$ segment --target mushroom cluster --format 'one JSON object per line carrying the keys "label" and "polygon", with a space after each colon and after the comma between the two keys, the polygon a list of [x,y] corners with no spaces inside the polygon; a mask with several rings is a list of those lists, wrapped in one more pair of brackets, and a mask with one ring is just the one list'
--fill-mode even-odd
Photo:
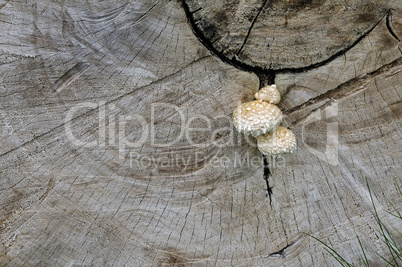
{"label": "mushroom cluster", "polygon": [[275,157],[285,153],[292,153],[296,147],[296,142],[295,135],[287,128],[279,126],[282,120],[282,112],[275,104],[279,103],[281,98],[280,94],[275,85],[271,85],[262,88],[262,89],[254,95],[257,100],[245,103],[236,108],[233,113],[233,122],[235,127],[239,132],[250,135],[257,138],[257,145],[259,150],[262,154]]}

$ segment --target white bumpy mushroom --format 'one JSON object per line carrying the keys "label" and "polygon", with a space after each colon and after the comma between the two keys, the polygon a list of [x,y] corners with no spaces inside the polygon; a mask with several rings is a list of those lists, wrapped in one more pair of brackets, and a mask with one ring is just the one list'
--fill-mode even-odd
{"label": "white bumpy mushroom", "polygon": [[255,98],[258,100],[262,100],[268,102],[272,104],[277,104],[280,102],[281,98],[280,94],[275,84],[272,85],[263,87],[255,94]]}
{"label": "white bumpy mushroom", "polygon": [[275,104],[279,103],[281,99],[280,93],[274,84],[263,88],[254,95],[257,100],[251,102],[245,103],[236,108],[233,113],[233,122],[236,129],[240,132],[251,135],[257,138],[257,147],[262,154],[275,157],[287,153],[292,153],[296,147],[296,139],[294,134],[287,128],[279,126],[282,120],[282,112]]}
{"label": "white bumpy mushroom", "polygon": [[257,139],[257,144],[258,148],[262,154],[276,157],[276,156],[287,153],[291,153],[295,150],[296,146],[296,140],[295,136],[292,131],[284,127],[280,126],[273,131],[268,133],[264,135],[260,135]]}
{"label": "white bumpy mushroom", "polygon": [[233,115],[233,122],[236,129],[240,132],[246,134],[250,134],[255,137],[264,134],[273,130],[278,127],[282,120],[282,113],[280,109],[274,105],[260,100],[256,100],[251,102],[245,103],[239,106],[234,110]]}

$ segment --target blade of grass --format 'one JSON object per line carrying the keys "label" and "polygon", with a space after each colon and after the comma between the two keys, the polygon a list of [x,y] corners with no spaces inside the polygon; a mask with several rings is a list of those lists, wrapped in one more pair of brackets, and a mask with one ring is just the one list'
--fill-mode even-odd
{"label": "blade of grass", "polygon": [[402,197],[402,191],[396,179],[396,176],[395,178],[395,185],[399,192]]}
{"label": "blade of grass", "polygon": [[[387,245],[396,255],[396,257],[400,260],[402,260],[401,255],[402,251],[398,248],[397,244],[393,241],[389,239],[382,237],[380,237],[381,241]],[[379,231],[378,232],[381,234]],[[394,256],[393,254],[392,256]]]}
{"label": "blade of grass", "polygon": [[[392,213],[393,212],[385,211],[388,213],[391,215],[392,215],[400,219],[402,219],[402,215],[401,214],[390,200],[387,198],[388,203],[392,206],[393,209],[396,214]],[[402,196],[402,191],[396,179],[396,176],[395,178],[395,182],[394,180],[395,186],[400,195]]]}
{"label": "blade of grass", "polygon": [[363,247],[358,235],[356,234],[357,239],[358,241],[363,254],[363,256],[362,260],[365,266],[368,267],[369,265],[366,255],[366,254]]}
{"label": "blade of grass", "polygon": [[337,252],[324,242],[317,238],[307,233],[303,233],[311,237],[322,244],[326,247],[326,251],[334,258],[343,266],[353,267],[355,266],[349,263]]}
{"label": "blade of grass", "polygon": [[393,266],[394,266],[394,265],[382,256],[378,253],[376,252],[375,252],[377,255],[378,256],[386,262],[389,264],[387,265]]}
{"label": "blade of grass", "polygon": [[396,260],[395,254],[398,254],[396,255],[399,259],[398,253],[399,249],[396,244],[395,240],[393,240],[393,239],[387,228],[381,220],[378,215],[379,214],[376,214],[376,218],[378,225],[379,223],[380,229],[382,231],[378,231],[382,236],[382,240],[387,246],[396,266],[399,266]]}
{"label": "blade of grass", "polygon": [[354,265],[350,264],[345,260],[342,258],[340,258],[335,255],[329,250],[326,248],[324,248],[337,262],[341,264],[341,266],[350,267],[354,267]]}
{"label": "blade of grass", "polygon": [[[366,182],[369,193],[370,199],[374,210],[373,215],[379,227],[377,230],[380,236],[381,241],[386,244],[392,260],[389,260],[379,254],[380,253],[375,252],[383,261],[387,263],[387,266],[399,266],[398,262],[402,262],[402,248],[399,248],[393,237],[390,233],[388,229],[379,216],[377,210],[370,187],[366,176]],[[309,234],[303,233],[311,237],[325,246],[325,250],[339,263],[343,266],[350,267],[354,267],[354,265],[349,263],[338,253],[328,245],[322,241],[315,237]],[[363,257],[359,257],[359,267],[362,261],[365,266],[368,267],[369,263],[362,243],[357,233],[356,236],[363,254]],[[394,211],[384,211],[393,216],[399,219],[402,219],[402,216],[393,203],[387,198],[388,203],[390,204]],[[402,197],[402,191],[395,177],[395,187],[398,191]],[[394,229],[398,233],[402,235],[398,229]]]}
{"label": "blade of grass", "polygon": [[392,203],[388,200],[389,204],[391,205],[394,210],[395,213],[396,211],[396,214],[393,213],[389,211],[385,210],[385,212],[399,219],[402,219],[402,215],[401,214]]}
{"label": "blade of grass", "polygon": [[[366,183],[369,193],[372,204],[374,211],[374,215],[376,220],[379,225],[380,229],[380,234],[385,238],[383,239],[388,240],[387,235],[386,237],[385,231],[387,231],[385,226],[382,222],[379,216],[375,205],[374,202],[371,190],[366,176]],[[399,266],[394,255],[393,250],[390,245],[389,242],[385,242],[391,255],[393,260],[397,267],[398,266]]]}

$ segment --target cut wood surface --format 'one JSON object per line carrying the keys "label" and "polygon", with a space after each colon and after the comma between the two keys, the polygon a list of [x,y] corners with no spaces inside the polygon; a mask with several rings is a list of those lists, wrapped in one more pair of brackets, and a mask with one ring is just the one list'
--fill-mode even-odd
{"label": "cut wood surface", "polygon": [[[0,266],[224,266],[338,266],[321,244],[303,233],[311,234],[329,244],[348,260],[357,264],[362,253],[356,235],[362,240],[368,260],[374,267],[384,263],[376,253],[387,256],[387,248],[376,233],[377,225],[366,184],[367,178],[378,213],[401,245],[401,222],[385,212],[391,208],[389,200],[400,210],[402,203],[394,184],[397,180],[401,186],[402,145],[401,108],[402,86],[402,1],[228,1],[191,0],[177,1],[69,1],[61,3],[46,1],[0,1],[0,232]],[[296,152],[274,161],[265,162],[255,146],[255,140],[235,132],[230,116],[237,105],[252,100],[260,85],[276,82],[283,98],[279,106],[286,116],[283,124],[294,131],[298,144]]]}
{"label": "cut wood surface", "polygon": [[296,0],[284,1],[254,0],[250,1],[232,0],[219,1],[209,0],[185,0],[195,27],[214,49],[230,60],[237,61],[253,66],[274,69],[291,69],[304,68],[321,63],[346,50],[360,40],[362,36],[370,32],[388,14],[393,3],[381,0],[367,1],[350,0],[346,1]]}

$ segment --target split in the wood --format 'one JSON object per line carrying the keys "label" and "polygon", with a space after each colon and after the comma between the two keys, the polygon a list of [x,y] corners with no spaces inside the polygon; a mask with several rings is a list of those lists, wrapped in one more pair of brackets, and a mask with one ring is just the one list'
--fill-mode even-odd
{"label": "split in the wood", "polygon": [[240,48],[237,52],[236,55],[239,55],[243,49],[250,35],[254,25],[257,19],[261,12],[267,4],[268,0],[265,0],[262,6],[261,7],[258,11],[251,24],[249,28],[246,36],[241,47]]}
{"label": "split in the wood", "polygon": [[386,18],[386,26],[391,35],[397,40],[400,41],[399,37],[397,35],[393,30],[392,25],[391,27],[392,21],[392,10],[389,10],[389,11]]}
{"label": "split in the wood", "polygon": [[275,257],[286,258],[286,252],[285,250],[292,246],[295,243],[292,243],[288,245],[279,251],[274,253],[272,253],[269,255],[267,256],[270,257]]}
{"label": "split in the wood", "polygon": [[275,74],[276,74],[274,70],[254,70],[255,74],[258,76],[260,83],[260,88],[262,88],[264,87],[275,83]]}
{"label": "split in the wood", "polygon": [[89,64],[82,62],[80,62],[70,69],[60,78],[55,82],[54,86],[54,90],[58,93],[59,93],[71,83],[79,77],[89,66]]}
{"label": "split in the wood", "polygon": [[271,172],[270,172],[268,160],[266,156],[264,154],[263,158],[264,170],[264,179],[266,182],[267,190],[266,188],[267,192],[266,196],[268,196],[270,201],[270,205],[272,205],[272,195],[273,193],[272,188],[271,186],[270,188],[269,179],[271,176]]}
{"label": "split in the wood", "polygon": [[[301,119],[298,120],[297,123],[291,123],[292,126],[298,125],[300,123],[312,113],[325,108],[333,103],[333,101],[338,101],[345,97],[358,92],[366,89],[366,86],[360,86],[368,81],[376,78],[394,68],[396,72],[402,63],[402,58],[398,58],[392,62],[383,66],[382,67],[371,72],[362,77],[357,77],[339,85],[335,88],[313,98],[304,103],[301,104],[290,109],[285,112],[286,115],[289,115],[295,112],[305,109],[309,109],[309,107],[316,106],[319,101],[323,104],[313,109]],[[355,88],[351,91],[350,88]]]}

